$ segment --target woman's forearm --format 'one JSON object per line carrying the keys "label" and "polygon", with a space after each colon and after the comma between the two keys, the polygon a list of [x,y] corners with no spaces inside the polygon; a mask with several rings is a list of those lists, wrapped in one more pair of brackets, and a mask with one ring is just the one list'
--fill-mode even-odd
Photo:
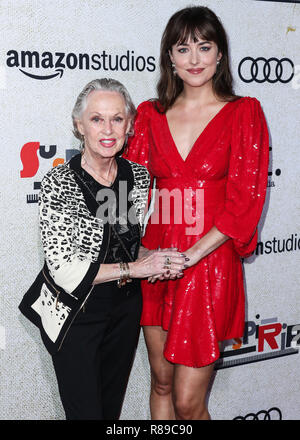
{"label": "woman's forearm", "polygon": [[[118,280],[120,277],[120,267],[119,263],[114,263],[110,264],[101,264],[98,272],[93,282],[93,284],[97,284]],[[149,250],[142,246],[140,246],[138,257],[138,259],[140,259],[147,255],[148,252],[149,254]],[[135,274],[134,267],[135,267],[134,263],[129,263],[130,273],[130,274],[133,278]]]}
{"label": "woman's forearm", "polygon": [[[120,263],[114,263],[110,264],[101,264],[98,272],[92,284],[99,284],[112,281],[119,280],[121,275],[120,270]],[[147,272],[144,275],[140,268],[141,264],[140,261],[147,257],[147,249],[144,248],[146,252],[142,252],[142,256],[139,255],[139,259],[134,262],[128,262],[129,272],[129,278],[143,278],[148,276]],[[147,269],[152,271],[154,269]],[[151,263],[149,266],[151,267]]]}
{"label": "woman's forearm", "polygon": [[[135,278],[139,278],[141,279],[163,274],[167,271],[173,274],[181,273],[184,267],[186,260],[185,255],[174,249],[154,250],[150,250],[143,248],[140,252],[138,259],[136,261],[128,263],[129,273],[124,277]],[[101,264],[97,274],[92,284],[98,284],[112,281],[119,280],[122,272],[123,276],[123,270],[121,270],[120,263],[114,263],[110,264]],[[172,268],[166,267],[166,260],[167,256],[172,262]]]}
{"label": "woman's forearm", "polygon": [[113,263],[111,264],[101,264],[97,274],[92,284],[97,284],[118,280],[120,277],[120,267],[119,263]]}
{"label": "woman's forearm", "polygon": [[214,225],[207,233],[192,246],[189,250],[185,252],[188,257],[190,257],[190,265],[193,265],[212,252],[224,243],[231,238],[220,232]]}

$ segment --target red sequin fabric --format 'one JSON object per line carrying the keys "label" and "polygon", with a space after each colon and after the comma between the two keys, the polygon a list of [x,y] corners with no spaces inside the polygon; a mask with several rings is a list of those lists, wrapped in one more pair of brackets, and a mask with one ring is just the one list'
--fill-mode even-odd
{"label": "red sequin fabric", "polygon": [[183,252],[194,244],[214,226],[231,238],[197,264],[185,270],[183,278],[176,280],[158,281],[154,284],[142,280],[143,306],[141,325],[158,325],[168,332],[164,352],[165,358],[171,362],[192,367],[201,367],[216,361],[220,355],[218,342],[229,339],[242,337],[244,331],[245,301],[242,258],[250,255],[255,250],[257,242],[257,226],[262,212],[267,186],[269,150],[268,131],[264,115],[258,100],[250,97],[243,97],[225,105],[208,124],[194,144],[187,158],[183,160],[177,149],[170,132],[166,116],[157,111],[153,101],[146,101],[139,105],[135,126],[135,135],[130,141],[125,157],[135,162],[145,165],[156,182],[157,193],[173,194],[173,197],[157,197],[154,212],[149,220],[142,243],[148,249],[176,247]]}

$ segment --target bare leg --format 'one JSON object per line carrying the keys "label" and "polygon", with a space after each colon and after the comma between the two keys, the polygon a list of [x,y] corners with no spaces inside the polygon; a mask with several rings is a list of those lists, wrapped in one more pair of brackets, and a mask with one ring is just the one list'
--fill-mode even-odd
{"label": "bare leg", "polygon": [[212,374],[214,370],[214,364],[199,368],[194,368],[176,364],[175,366],[173,386],[173,395],[176,420],[211,420],[206,405],[206,397]]}
{"label": "bare leg", "polygon": [[167,332],[163,330],[160,326],[144,326],[143,330],[148,351],[148,355],[151,369],[151,387],[150,402],[151,420],[175,420],[175,416],[172,397],[172,390],[174,369],[174,365],[166,360],[163,355],[163,353]]}

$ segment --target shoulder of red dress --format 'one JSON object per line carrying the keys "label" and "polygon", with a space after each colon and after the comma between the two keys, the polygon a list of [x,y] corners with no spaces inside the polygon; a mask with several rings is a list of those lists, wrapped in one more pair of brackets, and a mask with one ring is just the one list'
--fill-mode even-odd
{"label": "shoulder of red dress", "polygon": [[151,100],[147,100],[142,102],[138,105],[137,110],[138,111],[140,111],[150,109],[153,107],[153,101]]}
{"label": "shoulder of red dress", "polygon": [[261,108],[261,104],[259,100],[255,97],[245,96],[246,97],[242,97],[235,101],[236,103],[236,109],[237,113],[244,112],[252,114],[256,112]]}
{"label": "shoulder of red dress", "polygon": [[248,96],[243,96],[241,97],[235,101],[238,105],[246,105],[251,106],[259,104],[260,106],[260,102],[257,98]]}
{"label": "shoulder of red dress", "polygon": [[137,110],[138,114],[145,113],[151,113],[155,112],[158,113],[157,109],[160,105],[158,101],[154,99],[152,99],[144,101],[138,105]]}

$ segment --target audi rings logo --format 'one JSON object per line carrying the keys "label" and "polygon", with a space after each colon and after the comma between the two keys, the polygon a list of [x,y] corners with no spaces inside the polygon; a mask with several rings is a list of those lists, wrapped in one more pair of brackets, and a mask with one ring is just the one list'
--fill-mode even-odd
{"label": "audi rings logo", "polygon": [[239,416],[234,418],[234,420],[282,420],[282,414],[279,408],[275,407],[272,408],[268,410],[262,410],[256,413],[250,413],[245,416]]}
{"label": "audi rings logo", "polygon": [[241,80],[247,83],[250,83],[254,81],[258,83],[265,83],[263,82],[274,83],[279,82],[283,83],[287,83],[291,81],[294,76],[294,64],[289,58],[285,58],[279,59],[274,57],[267,59],[263,57],[259,57],[255,59],[251,57],[245,57],[240,61],[238,68],[238,73]]}

